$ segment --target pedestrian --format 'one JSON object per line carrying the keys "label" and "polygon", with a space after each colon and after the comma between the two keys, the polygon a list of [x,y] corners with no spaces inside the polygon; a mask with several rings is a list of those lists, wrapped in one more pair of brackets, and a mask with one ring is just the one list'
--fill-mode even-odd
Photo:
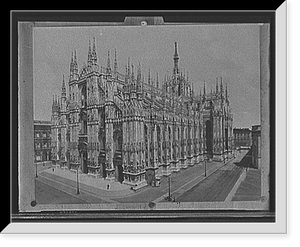
{"label": "pedestrian", "polygon": [[110,185],[108,183],[107,185],[107,190],[111,189],[110,188]]}

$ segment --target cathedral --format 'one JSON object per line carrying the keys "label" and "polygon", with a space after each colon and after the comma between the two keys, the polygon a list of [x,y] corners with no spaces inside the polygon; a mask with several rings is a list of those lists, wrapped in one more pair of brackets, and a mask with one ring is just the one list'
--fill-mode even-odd
{"label": "cathedral", "polygon": [[95,39],[89,43],[87,64],[83,65],[81,69],[78,68],[76,51],[72,52],[69,77],[66,82],[64,76],[62,80],[61,96],[53,96],[51,123],[51,148],[52,160],[59,164],[63,169],[78,170],[96,178],[103,178],[130,185],[134,190],[147,185],[155,185],[157,180],[172,173],[202,163],[204,159],[222,162],[231,157],[233,150],[233,131],[232,127],[233,117],[227,92],[227,86],[223,85],[222,78],[218,77],[215,84],[215,88],[207,92],[205,86],[201,89],[199,94],[195,94],[193,84],[185,74],[179,69],[179,57],[177,43],[174,44],[173,67],[172,73],[159,82],[158,75],[153,77],[150,70],[147,75],[142,75],[140,63],[135,66],[128,60],[124,73],[119,73],[116,50],[112,59],[109,51],[107,57],[107,65],[101,67],[98,63]]}

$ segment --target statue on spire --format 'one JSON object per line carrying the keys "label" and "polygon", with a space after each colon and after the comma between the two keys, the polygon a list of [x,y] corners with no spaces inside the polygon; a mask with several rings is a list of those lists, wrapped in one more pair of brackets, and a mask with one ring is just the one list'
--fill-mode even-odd
{"label": "statue on spire", "polygon": [[107,66],[107,74],[111,74],[110,60],[110,52],[108,49],[108,53]]}
{"label": "statue on spire", "polygon": [[225,91],[226,89],[225,94],[225,98],[228,99],[228,95],[227,86],[227,82],[226,84],[226,88]]}
{"label": "statue on spire", "polygon": [[76,52],[76,51],[75,49],[74,54],[74,62],[73,60],[74,66],[74,71],[76,75],[78,71],[77,57]]}
{"label": "statue on spire", "polygon": [[66,97],[66,89],[64,75],[63,76],[62,89],[62,98],[65,97]]}
{"label": "statue on spire", "polygon": [[130,69],[130,57],[128,57],[128,62],[127,66],[128,72],[127,70],[128,74],[128,79],[130,76],[130,72],[131,74]]}
{"label": "statue on spire", "polygon": [[151,82],[151,74],[150,69],[149,67],[148,74],[148,83],[150,86]]}
{"label": "statue on spire", "polygon": [[114,73],[116,74],[118,69],[117,62],[117,52],[115,48],[115,54],[114,67]]}
{"label": "statue on spire", "polygon": [[142,83],[141,79],[142,81],[141,74],[141,67],[140,62],[139,62],[137,70],[137,80],[136,91],[138,92],[142,92],[142,87],[141,85]]}
{"label": "statue on spire", "polygon": [[131,75],[131,79],[134,84],[134,66],[132,63],[131,68],[132,66]]}
{"label": "statue on spire", "polygon": [[97,59],[96,46],[95,37],[93,37],[93,49],[91,55],[91,59],[93,64],[97,64]]}
{"label": "statue on spire", "polygon": [[74,74],[73,73],[74,66],[73,55],[73,51],[71,52],[71,56],[70,69],[70,75]]}
{"label": "statue on spire", "polygon": [[88,61],[87,62],[88,66],[91,66],[92,64],[92,58],[91,43],[89,39],[88,55]]}
{"label": "statue on spire", "polygon": [[222,97],[224,90],[223,92],[223,88],[222,77],[220,77],[220,92]]}

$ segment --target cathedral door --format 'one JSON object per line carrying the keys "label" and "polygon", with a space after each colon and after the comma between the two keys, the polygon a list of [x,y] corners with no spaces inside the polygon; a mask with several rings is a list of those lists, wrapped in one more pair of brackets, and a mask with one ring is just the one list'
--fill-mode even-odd
{"label": "cathedral door", "polygon": [[146,171],[145,178],[146,180],[148,185],[151,186],[155,186],[156,182],[155,174],[155,170],[151,169],[149,169]]}
{"label": "cathedral door", "polygon": [[225,128],[225,148],[228,152],[228,130],[229,129]]}
{"label": "cathedral door", "polygon": [[118,163],[115,167],[116,176],[116,180],[121,183],[122,183],[124,179],[123,174],[123,169],[121,161],[120,163]]}
{"label": "cathedral door", "polygon": [[212,122],[209,120],[208,119],[205,123],[206,129],[206,150],[209,157],[212,157],[213,153],[213,133]]}
{"label": "cathedral door", "polygon": [[87,152],[83,152],[83,173],[87,173],[86,174],[88,173],[87,164]]}
{"label": "cathedral door", "polygon": [[106,165],[105,150],[100,150],[100,153],[98,157],[98,162],[100,165],[100,173],[101,177],[106,178]]}
{"label": "cathedral door", "polygon": [[122,183],[124,179],[123,176],[122,158],[122,155],[120,151],[116,151],[114,157],[113,161],[115,169],[115,177],[116,181],[120,182],[121,183]]}

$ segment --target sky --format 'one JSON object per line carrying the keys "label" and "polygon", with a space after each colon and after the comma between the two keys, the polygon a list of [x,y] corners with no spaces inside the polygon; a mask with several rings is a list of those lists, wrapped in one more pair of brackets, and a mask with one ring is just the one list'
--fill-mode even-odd
{"label": "sky", "polygon": [[95,36],[99,65],[106,66],[107,62],[107,54],[109,49],[112,63],[114,59],[114,51],[117,51],[118,68],[121,73],[125,73],[125,65],[129,57],[136,68],[139,62],[142,68],[142,72],[147,79],[149,67],[154,78],[158,75],[159,80],[163,80],[164,76],[172,74],[174,49],[174,42],[178,42],[179,66],[180,70],[188,72],[189,78],[194,84],[194,90],[197,95],[203,88],[204,80],[206,84],[206,91],[210,92],[210,88],[215,88],[216,77],[222,76],[223,83],[228,85],[228,93],[233,114],[233,127],[249,127],[260,123],[259,41],[259,24],[211,24],[207,25],[179,25],[157,26],[97,26],[89,27],[35,27],[33,31],[34,47],[33,61],[34,73],[33,83],[34,87],[34,120],[50,120],[53,94],[61,95],[61,90],[63,74],[67,83],[69,75],[69,69],[72,51],[76,50],[79,70],[87,60],[89,39],[92,43]]}

